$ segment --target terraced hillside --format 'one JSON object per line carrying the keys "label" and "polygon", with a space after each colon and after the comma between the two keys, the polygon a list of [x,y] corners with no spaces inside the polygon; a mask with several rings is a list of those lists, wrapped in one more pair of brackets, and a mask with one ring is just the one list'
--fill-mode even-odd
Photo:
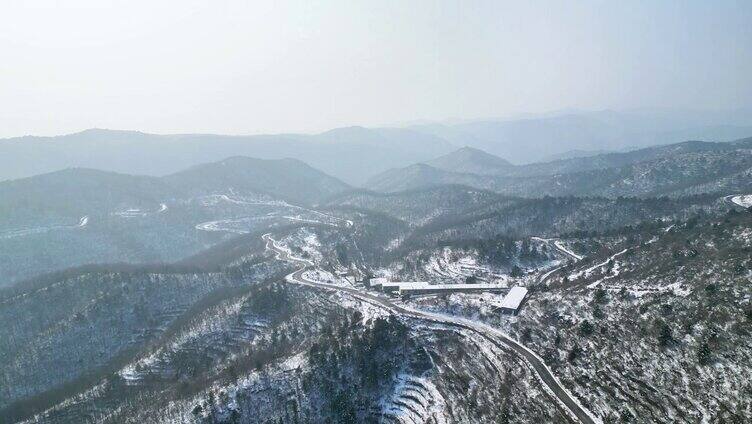
{"label": "terraced hillside", "polygon": [[[4,333],[2,378],[4,391],[0,414],[7,421],[50,422],[92,421],[99,422],[254,422],[261,416],[284,422],[422,421],[429,422],[487,422],[491,420],[561,420],[566,418],[522,361],[473,333],[396,316],[346,294],[302,288],[279,282],[278,274],[287,264],[250,246],[253,254],[235,259],[223,271],[211,273],[98,272],[54,282],[26,292],[5,296],[0,311],[19,320]],[[283,242],[291,246],[299,239],[302,229],[290,232]],[[60,353],[71,361],[58,361],[53,358]],[[80,338],[87,337],[89,342],[81,345]]]}
{"label": "terraced hillside", "polygon": [[[443,300],[425,299],[408,300],[408,306],[472,317],[503,329],[542,355],[546,362],[585,406],[606,422],[745,422],[752,414],[748,395],[752,387],[745,375],[752,365],[749,340],[752,322],[751,285],[752,214],[733,211],[726,215],[672,224],[658,223],[588,238],[566,240],[586,257],[578,261],[563,261],[553,272],[539,271],[545,277],[532,279],[527,285],[532,291],[523,313],[511,320],[498,315],[493,305],[494,297],[454,294]],[[435,274],[437,264],[427,260],[417,272]],[[439,270],[450,271],[455,262],[450,261],[440,264]],[[464,252],[453,247],[453,254]],[[401,275],[409,270],[397,270]]]}

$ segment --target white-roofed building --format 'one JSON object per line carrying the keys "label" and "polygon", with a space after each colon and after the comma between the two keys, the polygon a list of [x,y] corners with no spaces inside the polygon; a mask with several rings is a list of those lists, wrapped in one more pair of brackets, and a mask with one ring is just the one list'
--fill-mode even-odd
{"label": "white-roofed building", "polygon": [[510,289],[505,285],[495,284],[431,284],[427,282],[414,281],[410,282],[401,281],[391,282],[384,278],[371,278],[369,282],[370,288],[376,289],[388,293],[395,293],[402,296],[459,293],[506,292]]}
{"label": "white-roofed building", "polygon": [[521,306],[525,299],[528,292],[526,288],[520,286],[512,287],[503,300],[500,306],[501,312],[505,314],[517,315]]}
{"label": "white-roofed building", "polygon": [[378,277],[376,278],[370,278],[368,282],[369,287],[376,288],[381,288],[381,284],[389,282],[387,278]]}
{"label": "white-roofed building", "polygon": [[505,285],[493,284],[439,284],[433,285],[425,283],[419,283],[415,285],[404,285],[400,287],[400,294],[404,296],[407,295],[426,295],[431,294],[458,293],[505,292],[509,289]]}

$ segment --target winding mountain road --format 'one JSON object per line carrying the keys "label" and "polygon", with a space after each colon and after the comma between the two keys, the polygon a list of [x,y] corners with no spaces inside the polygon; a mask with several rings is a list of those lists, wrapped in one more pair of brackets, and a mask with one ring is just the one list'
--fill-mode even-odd
{"label": "winding mountain road", "polygon": [[571,250],[563,245],[559,239],[547,239],[539,237],[534,236],[530,239],[545,243],[552,246],[557,250],[566,256],[576,261],[582,260],[584,257],[575,253]]}
{"label": "winding mountain road", "polygon": [[558,380],[540,357],[531,350],[501,331],[485,324],[458,317],[413,309],[395,304],[390,298],[374,295],[354,288],[312,281],[305,279],[303,273],[314,265],[312,261],[306,259],[293,256],[291,252],[279,246],[268,232],[262,236],[266,243],[266,248],[276,253],[277,259],[299,264],[300,268],[287,276],[286,280],[296,284],[343,292],[347,293],[361,300],[403,316],[462,329],[476,333],[499,348],[513,352],[523,359],[532,368],[539,379],[556,399],[566,414],[577,422],[589,424],[601,423],[600,421],[581,405],[578,401]]}
{"label": "winding mountain road", "polygon": [[8,239],[30,235],[46,233],[52,231],[59,230],[80,229],[86,227],[89,222],[89,216],[87,215],[80,218],[77,224],[73,225],[57,225],[37,227],[26,228],[11,230],[0,232],[0,239]]}

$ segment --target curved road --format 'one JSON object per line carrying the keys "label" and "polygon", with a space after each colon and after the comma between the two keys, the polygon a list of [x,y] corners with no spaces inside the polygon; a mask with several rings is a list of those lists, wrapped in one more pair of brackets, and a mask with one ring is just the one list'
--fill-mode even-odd
{"label": "curved road", "polygon": [[601,422],[581,405],[574,396],[569,393],[552,373],[541,358],[531,350],[502,332],[490,326],[462,318],[408,308],[394,304],[389,298],[374,295],[357,289],[307,280],[303,276],[304,271],[315,265],[311,261],[293,256],[290,252],[279,247],[268,232],[261,237],[266,241],[267,249],[275,251],[277,259],[301,264],[301,268],[285,277],[289,281],[297,284],[345,292],[359,299],[404,316],[463,329],[476,333],[499,348],[513,351],[531,366],[539,378],[556,398],[567,415],[582,423],[592,424]]}
{"label": "curved road", "polygon": [[560,239],[547,239],[534,236],[530,239],[546,243],[550,246],[552,245],[558,251],[568,257],[576,261],[582,260],[583,258],[582,256],[578,255],[561,244]]}

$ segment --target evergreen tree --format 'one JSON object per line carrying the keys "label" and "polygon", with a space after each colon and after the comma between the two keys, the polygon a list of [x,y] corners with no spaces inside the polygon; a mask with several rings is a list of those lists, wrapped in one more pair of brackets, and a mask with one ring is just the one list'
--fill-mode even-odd
{"label": "evergreen tree", "polygon": [[698,361],[700,365],[706,365],[710,363],[711,359],[711,350],[707,340],[703,340],[700,344],[697,350],[697,355]]}
{"label": "evergreen tree", "polygon": [[632,413],[627,409],[625,408],[621,410],[620,416],[620,420],[625,423],[632,422],[633,418],[633,417]]}
{"label": "evergreen tree", "polygon": [[521,342],[526,343],[532,340],[532,332],[530,328],[526,328],[522,330],[521,338]]}
{"label": "evergreen tree", "polygon": [[664,322],[660,322],[659,329],[658,338],[660,347],[663,348],[667,347],[674,342],[673,335],[670,326]]}
{"label": "evergreen tree", "polygon": [[522,276],[522,270],[516,265],[515,264],[512,268],[511,273],[510,272],[511,277],[518,278]]}
{"label": "evergreen tree", "polygon": [[502,424],[506,424],[510,423],[510,415],[509,406],[508,402],[504,402],[502,406],[502,408],[497,420],[497,423]]}
{"label": "evergreen tree", "polygon": [[606,290],[602,288],[598,288],[595,292],[594,297],[594,299],[596,303],[603,304],[608,302],[608,297],[607,292]]}
{"label": "evergreen tree", "polygon": [[593,325],[587,320],[585,320],[580,324],[579,329],[581,334],[585,336],[589,336],[593,333],[594,329]]}
{"label": "evergreen tree", "polygon": [[599,305],[595,305],[595,306],[593,309],[593,314],[594,318],[598,319],[602,319],[606,316],[605,315],[602,309]]}
{"label": "evergreen tree", "polygon": [[573,362],[575,361],[579,358],[581,354],[581,350],[577,344],[576,345],[576,342],[570,351],[567,356],[567,358],[569,362]]}

